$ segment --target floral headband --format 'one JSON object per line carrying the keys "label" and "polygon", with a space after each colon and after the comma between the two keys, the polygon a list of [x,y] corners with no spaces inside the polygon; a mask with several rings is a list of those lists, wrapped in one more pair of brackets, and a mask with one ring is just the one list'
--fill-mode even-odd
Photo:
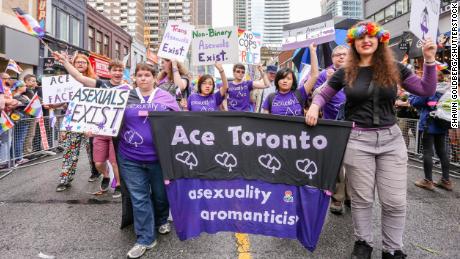
{"label": "floral headband", "polygon": [[362,37],[366,34],[373,37],[374,36],[378,38],[380,42],[384,43],[388,43],[390,38],[390,33],[382,28],[382,27],[373,22],[369,22],[358,26],[354,26],[348,30],[346,40],[349,45],[353,44],[355,39]]}

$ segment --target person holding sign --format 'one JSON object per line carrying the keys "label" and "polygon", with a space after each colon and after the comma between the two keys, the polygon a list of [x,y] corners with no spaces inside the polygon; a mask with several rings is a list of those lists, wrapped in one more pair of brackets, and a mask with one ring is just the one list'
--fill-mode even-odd
{"label": "person holding sign", "polygon": [[169,205],[163,180],[163,176],[152,134],[151,125],[147,115],[151,111],[176,111],[180,110],[175,98],[164,90],[156,86],[157,82],[156,78],[157,72],[152,66],[145,63],[136,65],[135,74],[137,88],[131,91],[128,99],[128,103],[125,111],[121,130],[118,138],[117,151],[117,158],[122,178],[126,184],[132,202],[135,232],[137,237],[136,245],[127,253],[128,258],[139,258],[148,250],[153,248],[157,243],[155,229],[161,234],[166,234],[170,232],[171,228],[167,220],[169,215]]}
{"label": "person holding sign", "polygon": [[[113,195],[114,199],[121,196],[119,170],[117,164],[115,151],[112,138],[108,136],[94,136],[93,141],[93,158],[97,171],[104,176],[101,183],[101,191],[105,192],[108,189],[110,181],[109,173],[106,165],[106,161],[109,161],[112,167],[116,183],[116,186]],[[66,69],[73,78],[87,87],[106,88],[111,88],[118,87],[122,84],[124,65],[121,61],[114,60],[109,63],[109,71],[111,76],[111,80],[102,80],[83,75],[80,71],[65,60],[64,56],[56,52],[54,54],[56,59],[63,63]],[[90,138],[94,135],[89,131],[86,135]]]}
{"label": "person holding sign", "polygon": [[[92,156],[90,139],[83,134],[69,131],[65,131],[63,138],[63,146],[64,150],[63,155],[63,160],[59,179],[59,183],[56,189],[57,192],[61,192],[67,190],[70,186],[76,171],[81,144],[84,143],[87,152],[92,174],[89,181],[95,181],[98,177],[97,171],[95,168]],[[69,63],[65,55],[55,52],[53,54],[54,58],[63,64],[67,71],[74,71],[81,76],[95,80],[97,77],[87,56],[81,54],[77,54],[73,61],[73,64]],[[63,105],[56,106],[50,105],[51,108],[56,108]]]}
{"label": "person holding sign", "polygon": [[221,76],[222,81],[222,85],[217,92],[214,93],[215,86],[215,82],[214,78],[210,75],[204,75],[199,78],[197,85],[198,93],[195,93],[190,96],[187,101],[187,109],[190,111],[219,111],[219,107],[222,102],[225,98],[226,93],[228,88],[228,82],[223,68],[221,64],[215,64],[215,66],[219,72]]}
{"label": "person holding sign", "polygon": [[311,62],[311,73],[309,78],[300,89],[297,89],[297,81],[296,77],[291,69],[287,68],[282,69],[277,72],[275,79],[276,92],[269,95],[265,100],[262,107],[263,109],[263,113],[267,113],[285,116],[303,116],[305,103],[308,97],[308,94],[313,87],[319,75],[318,62],[315,45],[311,44],[309,47],[311,55],[310,54]]}
{"label": "person holding sign", "polygon": [[319,110],[338,92],[343,88],[346,95],[345,114],[345,120],[353,121],[355,125],[350,135],[343,163],[346,169],[350,189],[353,224],[356,240],[351,258],[371,258],[373,242],[372,220],[375,189],[377,189],[382,209],[382,236],[383,241],[382,258],[405,258],[406,256],[402,251],[403,243],[402,241],[406,216],[407,168],[407,149],[393,109],[397,94],[398,83],[409,92],[421,96],[430,96],[435,93],[437,80],[435,62],[436,44],[429,40],[423,43],[424,73],[422,80],[403,65],[395,61],[388,45],[390,34],[377,24],[372,22],[359,22],[347,31],[347,41],[350,46],[347,63],[341,68],[335,72],[323,90],[313,98],[313,103],[306,115],[306,124],[313,126],[317,124]]}
{"label": "person holding sign", "polygon": [[250,92],[254,89],[262,89],[266,88],[270,86],[270,82],[261,65],[257,67],[262,77],[262,79],[258,81],[250,81],[252,80],[245,81],[243,80],[245,75],[245,66],[240,63],[233,65],[233,72],[234,80],[229,83],[228,94],[227,106],[229,111],[251,111],[250,98]]}
{"label": "person holding sign", "polygon": [[166,59],[162,59],[162,70],[159,75],[159,83],[158,87],[168,92],[175,97],[179,103],[182,99],[182,93],[186,91],[188,86],[189,81],[187,77],[187,72],[185,67],[180,63],[175,60]]}

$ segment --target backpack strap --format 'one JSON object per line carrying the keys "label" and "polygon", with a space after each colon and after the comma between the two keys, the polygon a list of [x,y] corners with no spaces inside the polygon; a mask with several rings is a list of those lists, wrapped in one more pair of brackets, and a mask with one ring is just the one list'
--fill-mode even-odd
{"label": "backpack strap", "polygon": [[294,93],[299,103],[302,107],[302,109],[304,108],[306,100],[302,95],[300,92],[300,90],[295,90]]}

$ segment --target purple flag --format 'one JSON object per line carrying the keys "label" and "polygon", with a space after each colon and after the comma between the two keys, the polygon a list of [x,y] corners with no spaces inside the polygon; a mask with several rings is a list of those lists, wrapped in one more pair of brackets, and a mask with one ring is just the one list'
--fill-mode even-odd
{"label": "purple flag", "polygon": [[213,234],[222,231],[267,235],[282,238],[298,239],[307,250],[313,251],[316,247],[326,215],[330,198],[324,191],[313,187],[305,186],[295,186],[283,184],[273,184],[255,180],[245,180],[241,179],[227,180],[178,179],[171,180],[167,187],[167,192],[176,231],[180,241],[199,236],[201,232]]}

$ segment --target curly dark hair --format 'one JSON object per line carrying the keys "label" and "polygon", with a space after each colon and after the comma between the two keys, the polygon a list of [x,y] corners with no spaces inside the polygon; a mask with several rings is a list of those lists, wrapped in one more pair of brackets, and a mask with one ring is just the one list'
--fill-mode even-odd
{"label": "curly dark hair", "polygon": [[[378,85],[382,87],[393,87],[400,83],[400,74],[398,69],[396,63],[393,52],[388,46],[389,45],[379,42],[378,41],[378,46],[372,57],[372,63],[371,67],[373,72],[373,76],[372,80]],[[360,57],[356,49],[355,44],[352,44],[349,50],[348,58],[344,67],[345,73],[345,80],[348,86],[352,87],[352,86],[356,79],[358,74]],[[353,26],[359,26],[367,23],[367,21],[363,21],[365,22],[360,22]]]}

